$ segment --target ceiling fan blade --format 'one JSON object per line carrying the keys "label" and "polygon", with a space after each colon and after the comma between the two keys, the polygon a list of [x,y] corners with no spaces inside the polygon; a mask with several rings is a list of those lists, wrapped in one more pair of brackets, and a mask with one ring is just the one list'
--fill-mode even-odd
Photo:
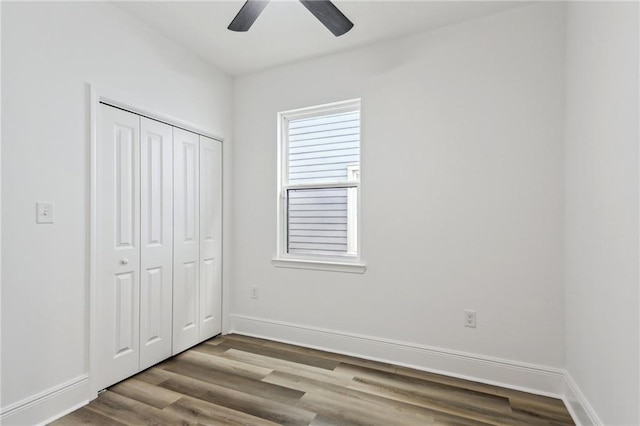
{"label": "ceiling fan blade", "polygon": [[301,3],[326,27],[336,36],[341,36],[350,30],[354,24],[329,0],[300,0]]}
{"label": "ceiling fan blade", "polygon": [[247,32],[249,29],[266,6],[270,0],[247,0],[228,27],[229,30],[241,32]]}

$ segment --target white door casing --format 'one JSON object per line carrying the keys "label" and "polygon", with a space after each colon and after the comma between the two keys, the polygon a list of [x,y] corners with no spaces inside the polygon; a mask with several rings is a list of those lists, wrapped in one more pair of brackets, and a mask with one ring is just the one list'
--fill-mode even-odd
{"label": "white door casing", "polygon": [[141,220],[140,297],[140,370],[145,369],[171,356],[172,340],[172,299],[173,263],[172,259],[173,225],[173,133],[172,126],[141,116],[140,167]]}
{"label": "white door casing", "polygon": [[199,262],[199,156],[199,135],[174,127],[173,133],[174,159],[174,257],[173,302],[173,347],[172,351],[174,355],[197,343],[199,339],[199,277],[200,273]]}
{"label": "white door casing", "polygon": [[222,176],[221,172],[222,164],[222,147],[220,142],[200,135],[200,276],[200,283],[199,342],[207,339],[221,332],[221,298],[222,292],[221,271],[222,199]]}
{"label": "white door casing", "polygon": [[140,218],[139,143],[140,120],[137,115],[101,104],[99,108],[97,129],[98,133],[96,175],[97,194],[96,205],[97,232],[96,237],[97,265],[95,292],[96,325],[95,358],[99,368],[93,370],[97,390],[103,388],[137,372],[139,367],[139,273],[140,269],[139,232]]}

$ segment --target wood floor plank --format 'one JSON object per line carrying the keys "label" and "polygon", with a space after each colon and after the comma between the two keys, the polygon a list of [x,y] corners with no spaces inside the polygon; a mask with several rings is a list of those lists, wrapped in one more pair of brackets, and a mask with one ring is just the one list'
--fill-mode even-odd
{"label": "wood floor plank", "polygon": [[213,356],[195,351],[187,351],[174,358],[174,361],[180,362],[184,360],[188,363],[198,365],[202,367],[249,378],[259,380],[265,377],[274,370],[271,368],[266,368],[241,362],[231,359],[218,356]]}
{"label": "wood floor plank", "polygon": [[145,382],[134,377],[112,386],[109,390],[116,393],[134,400],[162,409],[183,397],[183,395]]}
{"label": "wood floor plank", "polygon": [[105,416],[132,426],[141,425],[188,425],[187,421],[180,417],[140,402],[131,399],[111,391],[107,391],[91,402],[91,409]]}
{"label": "wood floor plank", "polygon": [[181,375],[246,393],[256,396],[267,398],[280,402],[288,404],[293,404],[303,396],[303,392],[288,388],[237,375],[230,374],[225,372],[209,369],[200,365],[191,364],[183,361],[178,361],[166,364],[163,368],[167,371]]}
{"label": "wood floor plank", "polygon": [[277,423],[285,425],[308,425],[315,416],[315,413],[293,406],[220,386],[184,376],[177,375],[163,383],[159,386],[199,399]]}
{"label": "wood floor plank", "polygon": [[488,423],[486,423],[471,419],[448,414],[440,412],[434,415],[434,426],[488,426]]}
{"label": "wood floor plank", "polygon": [[216,345],[224,341],[224,336],[220,335],[219,335],[203,342],[202,344],[215,345]]}
{"label": "wood floor plank", "polygon": [[534,426],[550,426],[573,425],[573,422],[567,423],[563,421],[557,420],[552,419],[539,413],[535,413],[514,409],[511,414],[510,417],[512,424],[524,424]]}
{"label": "wood floor plank", "polygon": [[214,344],[209,342],[205,342],[192,348],[189,352],[193,351],[207,354],[216,356],[221,354],[225,352],[228,348],[223,347],[219,347],[218,343]]}
{"label": "wood floor plank", "polygon": [[339,399],[327,392],[308,392],[301,400],[298,404],[299,407],[315,412],[321,415],[325,418],[344,423],[374,426],[386,426],[391,424],[424,425],[433,424],[434,420],[432,416],[424,415],[414,412],[403,412],[392,407],[394,406],[377,404],[369,401],[343,395]]}
{"label": "wood floor plank", "polygon": [[343,362],[379,370],[383,371],[394,372],[397,367],[391,364],[368,360],[340,354],[299,346],[287,344],[279,342],[267,341],[267,343],[262,344],[266,347],[273,347],[281,350],[285,350],[315,357],[328,359],[339,363]]}
{"label": "wood floor plank", "polygon": [[186,396],[185,396],[164,410],[183,418],[191,424],[242,426],[246,425],[259,426],[274,426],[278,424],[276,423],[235,410],[229,408]]}
{"label": "wood floor plank", "polygon": [[229,343],[230,340],[232,345],[234,341],[235,342],[242,342],[251,344],[256,345],[262,345],[271,341],[255,337],[242,335],[238,334],[230,334],[222,336],[217,340],[221,343]]}
{"label": "wood floor plank", "polygon": [[405,377],[394,374],[342,363],[336,370],[354,376],[354,384],[350,387],[361,389],[366,389],[370,385],[391,390],[398,393],[412,394],[426,398],[430,400],[458,407],[468,408],[472,410],[480,410],[507,416],[512,410],[508,399],[503,397],[483,393],[467,389],[463,389],[444,384],[428,382],[424,380],[410,377]]}
{"label": "wood floor plank", "polygon": [[310,424],[309,426],[354,426],[344,422],[340,422],[336,419],[332,419],[326,418],[322,415],[318,414]]}
{"label": "wood floor plank", "polygon": [[127,424],[103,415],[93,410],[87,406],[85,406],[57,420],[49,424],[56,426],[69,426],[92,425],[117,426],[124,426]]}
{"label": "wood floor plank", "polygon": [[414,395],[404,390],[387,386],[383,386],[376,384],[360,383],[352,387],[355,389],[381,396],[389,399],[420,406],[444,414],[471,420],[478,422],[496,426],[503,426],[511,424],[509,418],[492,412],[479,410],[468,407],[431,399],[422,395]]}
{"label": "wood floor plank", "polygon": [[258,345],[243,341],[234,341],[230,343],[222,343],[217,346],[220,348],[224,348],[241,350],[247,352],[265,356],[272,358],[279,359],[301,364],[329,370],[333,370],[339,363],[339,362],[310,354],[302,354],[295,352],[267,346],[263,344]]}
{"label": "wood floor plank", "polygon": [[346,374],[305,365],[279,359],[270,358],[265,356],[246,352],[234,349],[230,349],[221,356],[256,365],[266,367],[271,365],[275,371],[285,372],[310,378],[325,381],[333,384],[346,385],[350,382],[353,376]]}
{"label": "wood floor plank", "polygon": [[528,393],[521,391],[472,381],[444,375],[420,370],[412,369],[407,367],[397,366],[393,372],[401,376],[418,378],[430,382],[446,384],[456,387],[467,389],[498,396],[523,398],[526,400],[538,400],[541,404],[548,403],[554,405],[559,405],[566,410],[561,400],[544,396]]}
{"label": "wood floor plank", "polygon": [[538,416],[552,420],[562,422],[571,422],[572,420],[562,401],[551,398],[532,398],[518,395],[520,396],[510,396],[509,398],[512,409]]}
{"label": "wood floor plank", "polygon": [[135,379],[154,385],[157,385],[171,377],[171,375],[162,370],[160,367],[162,363],[150,368],[134,376]]}
{"label": "wood floor plank", "polygon": [[275,424],[327,426],[406,426],[485,426],[489,425],[564,426],[574,425],[569,413],[561,400],[389,364],[241,335],[229,335],[213,338],[112,387],[86,406],[53,423],[60,426],[91,425],[108,426],[137,425],[189,425],[193,426],[238,425],[271,426]]}

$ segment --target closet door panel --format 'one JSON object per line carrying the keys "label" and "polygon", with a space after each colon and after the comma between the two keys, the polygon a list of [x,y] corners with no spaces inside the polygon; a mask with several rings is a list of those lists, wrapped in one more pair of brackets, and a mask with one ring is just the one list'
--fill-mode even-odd
{"label": "closet door panel", "polygon": [[200,135],[200,254],[199,333],[199,341],[207,339],[221,332],[221,264],[222,182],[221,178],[222,164],[222,143]]}
{"label": "closet door panel", "polygon": [[98,113],[98,133],[96,175],[97,180],[96,209],[97,229],[96,240],[97,258],[95,296],[95,360],[97,367],[92,378],[97,389],[102,389],[138,372],[139,364],[139,265],[140,206],[139,139],[140,121],[137,115],[101,104]]}
{"label": "closet door panel", "polygon": [[178,353],[198,342],[199,334],[199,248],[199,138],[197,134],[174,128],[173,133],[174,155],[174,267],[173,294],[173,354]]}
{"label": "closet door panel", "polygon": [[140,284],[141,288],[140,303],[140,370],[145,369],[171,356],[172,338],[172,295],[173,265],[172,257],[173,245],[173,142],[172,126],[141,117],[141,267]]}

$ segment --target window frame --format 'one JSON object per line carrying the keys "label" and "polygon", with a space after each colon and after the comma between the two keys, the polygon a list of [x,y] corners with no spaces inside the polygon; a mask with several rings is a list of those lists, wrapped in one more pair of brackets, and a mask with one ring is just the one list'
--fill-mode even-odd
{"label": "window frame", "polygon": [[[281,112],[277,114],[277,233],[277,256],[272,260],[273,266],[303,269],[326,270],[332,271],[362,273],[367,269],[362,261],[361,226],[360,202],[362,181],[346,181],[337,183],[289,184],[288,162],[289,156],[289,146],[288,123],[292,120],[312,118],[330,114],[338,114],[356,111],[360,111],[360,134],[359,149],[362,154],[362,114],[360,98]],[[287,194],[288,190],[303,189],[328,189],[344,188],[357,190],[355,209],[355,213],[349,212],[356,217],[355,231],[357,236],[354,244],[358,251],[354,254],[335,255],[329,254],[304,254],[287,252],[288,226]],[[348,228],[352,235],[354,231],[353,224],[348,224]],[[357,172],[361,175],[361,157]]]}

